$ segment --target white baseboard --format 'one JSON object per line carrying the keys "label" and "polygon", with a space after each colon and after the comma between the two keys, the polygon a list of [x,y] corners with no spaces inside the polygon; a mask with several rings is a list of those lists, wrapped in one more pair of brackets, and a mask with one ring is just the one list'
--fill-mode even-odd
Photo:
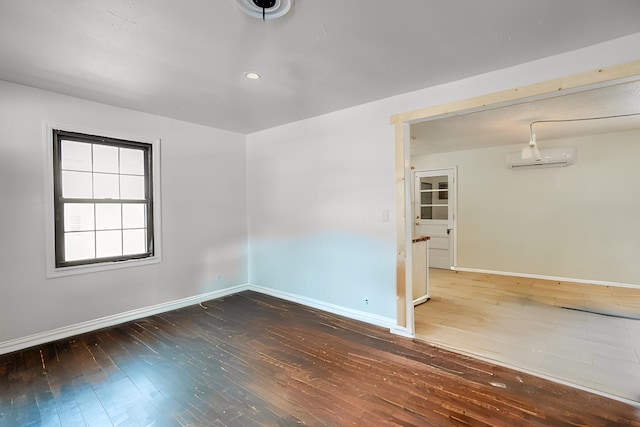
{"label": "white baseboard", "polygon": [[315,299],[256,285],[249,285],[249,289],[261,293],[321,310],[371,324],[391,329],[396,327],[396,320],[390,318],[369,313],[340,306]]}
{"label": "white baseboard", "polygon": [[492,270],[458,267],[451,267],[453,271],[467,272],[485,274],[489,274],[537,279],[555,281],[580,283],[604,286],[608,286],[629,288],[640,289],[640,285],[616,282],[592,280],[580,279],[555,276],[550,276],[524,273],[508,272]]}
{"label": "white baseboard", "polygon": [[51,330],[4,342],[0,342],[0,355],[20,350],[34,346],[58,340],[112,326],[169,311],[200,303],[205,301],[230,295],[249,289],[249,285],[245,284],[177,300],[146,307],[132,310],[125,312],[88,321]]}
{"label": "white baseboard", "polygon": [[397,328],[395,320],[390,318],[347,308],[318,300],[255,285],[245,284],[160,304],[133,310],[39,333],[16,339],[0,342],[0,355],[9,353],[42,344],[62,339],[150,316],[196,304],[209,300],[219,298],[248,290],[254,291],[304,305],[349,318],[384,327],[399,335],[410,336],[406,333],[394,332]]}
{"label": "white baseboard", "polygon": [[427,301],[430,299],[430,295],[424,295],[414,300],[413,299],[413,303],[414,307]]}
{"label": "white baseboard", "polygon": [[391,328],[390,327],[390,332],[393,334],[408,338],[415,338],[415,334],[411,332],[408,328],[396,325]]}

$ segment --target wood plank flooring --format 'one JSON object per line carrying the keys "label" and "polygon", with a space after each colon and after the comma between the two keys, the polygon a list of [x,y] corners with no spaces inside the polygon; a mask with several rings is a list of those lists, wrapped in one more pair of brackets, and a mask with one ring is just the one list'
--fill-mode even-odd
{"label": "wood plank flooring", "polygon": [[[430,274],[431,300],[415,308],[416,336],[432,343],[558,379],[640,403],[640,290],[636,289],[590,285],[431,269]],[[590,310],[605,314],[592,314]],[[568,307],[578,310],[562,309]]]}
{"label": "wood plank flooring", "polygon": [[460,355],[417,341],[392,335],[386,330],[252,292],[242,293],[0,357],[0,426],[110,426],[344,426],[463,426],[640,426],[640,413],[633,406]]}

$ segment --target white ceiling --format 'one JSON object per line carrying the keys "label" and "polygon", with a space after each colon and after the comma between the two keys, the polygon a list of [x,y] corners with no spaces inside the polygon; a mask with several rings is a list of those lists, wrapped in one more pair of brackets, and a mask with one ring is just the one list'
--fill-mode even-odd
{"label": "white ceiling", "polygon": [[[231,0],[0,0],[0,79],[38,87],[81,98],[244,133],[248,133],[324,113],[541,58],[640,32],[640,0],[535,0],[409,0],[397,1],[367,0],[296,0],[290,13],[280,19],[264,22],[242,13]],[[257,82],[243,79],[245,71],[257,71],[264,77]]]}
{"label": "white ceiling", "polygon": [[[633,80],[598,88],[589,89],[532,101],[526,101],[512,105],[489,109],[411,124],[411,154],[414,156],[503,145],[519,144],[526,145],[530,138],[530,130],[535,134],[540,147],[544,147],[544,141],[575,136],[606,133],[636,129],[640,129],[640,80]],[[530,128],[530,124],[536,121],[569,120],[634,114],[638,115],[617,118],[553,123],[534,123]]]}

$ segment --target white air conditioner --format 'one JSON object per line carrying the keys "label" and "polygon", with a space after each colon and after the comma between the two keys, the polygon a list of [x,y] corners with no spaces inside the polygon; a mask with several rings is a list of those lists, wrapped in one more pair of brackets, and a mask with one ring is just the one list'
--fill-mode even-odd
{"label": "white air conditioner", "polygon": [[577,155],[577,147],[561,147],[559,148],[554,148],[540,149],[540,158],[536,159],[535,157],[525,158],[522,157],[522,152],[512,152],[507,154],[506,161],[507,168],[512,169],[531,169],[540,168],[563,167],[571,165],[575,163]]}

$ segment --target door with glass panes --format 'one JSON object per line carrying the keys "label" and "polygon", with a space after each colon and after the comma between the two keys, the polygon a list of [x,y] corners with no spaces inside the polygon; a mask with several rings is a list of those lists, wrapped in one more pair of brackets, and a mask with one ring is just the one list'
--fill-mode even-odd
{"label": "door with glass panes", "polygon": [[436,170],[415,171],[414,176],[414,198],[413,202],[414,236],[429,236],[429,266],[435,268],[450,269],[454,264],[454,204],[455,198],[454,169],[440,169]]}

